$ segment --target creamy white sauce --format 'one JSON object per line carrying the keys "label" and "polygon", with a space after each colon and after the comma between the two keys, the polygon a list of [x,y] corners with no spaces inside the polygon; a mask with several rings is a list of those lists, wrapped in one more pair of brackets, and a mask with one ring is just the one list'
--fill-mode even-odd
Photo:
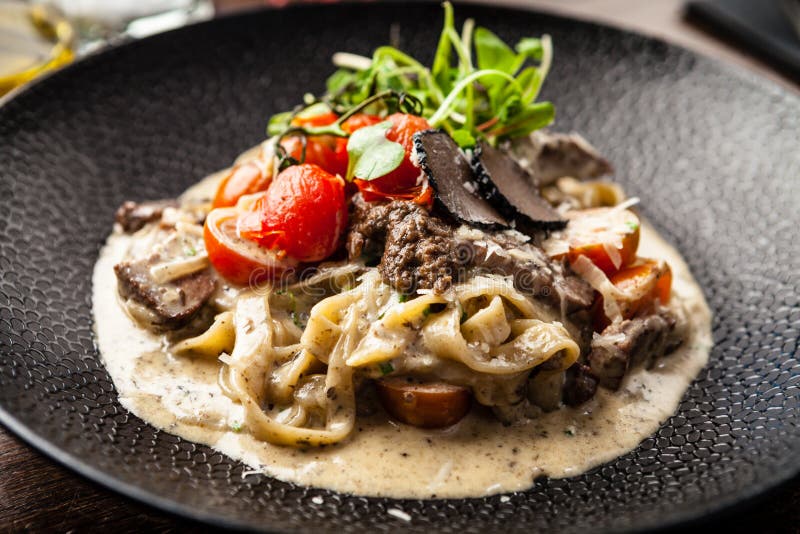
{"label": "creamy white sauce", "polygon": [[452,428],[434,431],[419,429],[391,421],[381,414],[358,418],[352,436],[339,445],[318,449],[297,450],[258,441],[244,432],[235,432],[243,418],[241,407],[224,395],[217,384],[219,362],[175,356],[166,353],[161,338],[137,327],[125,313],[118,301],[113,265],[123,259],[132,238],[114,233],[109,239],[95,267],[93,279],[93,307],[96,335],[101,354],[125,408],[157,427],[191,441],[203,443],[266,474],[287,481],[361,495],[404,498],[471,497],[528,489],[537,476],[572,477],[632,450],[674,412],[690,382],[706,364],[711,344],[710,313],[701,291],[678,252],[665,243],[648,224],[642,225],[639,255],[666,259],[673,270],[673,300],[685,308],[691,327],[682,347],[650,370],[630,373],[617,393],[600,388],[594,399],[576,409],[565,408],[526,423],[507,427],[488,416],[473,412]]}

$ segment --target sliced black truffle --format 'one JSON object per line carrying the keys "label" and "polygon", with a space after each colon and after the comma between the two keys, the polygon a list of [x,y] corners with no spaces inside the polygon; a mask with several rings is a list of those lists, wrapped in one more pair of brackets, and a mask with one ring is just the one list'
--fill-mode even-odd
{"label": "sliced black truffle", "polygon": [[564,228],[568,223],[540,195],[531,176],[511,156],[481,141],[474,151],[472,165],[480,192],[506,219],[515,220],[520,229],[533,231],[540,230],[556,230]]}
{"label": "sliced black truffle", "polygon": [[454,140],[445,132],[438,130],[427,130],[414,135],[414,145],[419,164],[427,176],[436,194],[436,204],[459,221],[472,225],[488,229],[499,229],[510,226],[508,221],[500,214],[483,198],[478,193],[478,186],[471,166]]}

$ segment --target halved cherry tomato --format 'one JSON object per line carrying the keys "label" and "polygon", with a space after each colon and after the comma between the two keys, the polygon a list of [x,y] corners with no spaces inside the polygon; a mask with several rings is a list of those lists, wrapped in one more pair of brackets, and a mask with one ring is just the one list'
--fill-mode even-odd
{"label": "halved cherry tomato", "polygon": [[255,162],[245,162],[234,167],[222,180],[219,185],[211,208],[230,207],[235,206],[239,198],[244,195],[257,193],[266,190],[273,176],[265,174],[263,166]]}
{"label": "halved cherry tomato", "polygon": [[640,224],[638,217],[631,210],[622,210],[611,207],[603,207],[567,212],[566,214],[569,224],[559,237],[550,238],[556,242],[561,241],[555,249],[564,248],[568,251],[555,254],[557,258],[566,256],[570,262],[576,261],[579,256],[585,256],[609,276],[635,261],[639,242]]}
{"label": "halved cherry tomato", "polygon": [[327,172],[318,166],[306,163],[289,167],[277,176],[266,193],[255,202],[252,211],[245,213],[239,221],[239,232],[242,237],[256,242],[262,246],[305,262],[320,261],[336,251],[347,222],[347,210],[343,179]]}
{"label": "halved cherry tomato", "polygon": [[[420,131],[432,128],[425,118],[413,115],[400,113],[396,113],[386,118],[393,124],[386,132],[387,139],[401,144],[405,151],[405,156],[399,167],[386,175],[369,181],[358,179],[354,180],[365,200],[370,201],[389,199],[402,199],[411,200],[420,196],[427,186],[425,179],[421,177],[421,170],[410,160],[413,149],[413,135]],[[427,204],[423,197],[418,203]]]}
{"label": "halved cherry tomato", "polygon": [[240,238],[237,231],[237,223],[241,212],[234,208],[220,208],[211,210],[207,216],[204,227],[204,241],[209,260],[217,271],[226,279],[236,284],[243,285],[254,284],[279,277],[283,273],[298,266],[298,261],[287,257],[280,257],[276,252],[265,249],[250,241]]}
{"label": "halved cherry tomato", "polygon": [[407,424],[424,428],[441,428],[451,426],[463,418],[469,409],[471,396],[469,390],[463,387],[440,382],[428,383],[417,383],[405,377],[390,377],[376,380],[378,394],[383,406],[390,415]]}

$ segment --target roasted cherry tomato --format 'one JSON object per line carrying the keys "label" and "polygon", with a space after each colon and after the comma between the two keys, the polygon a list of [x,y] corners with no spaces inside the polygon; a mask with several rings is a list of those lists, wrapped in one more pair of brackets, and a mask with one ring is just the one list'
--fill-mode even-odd
{"label": "roasted cherry tomato", "polygon": [[271,174],[267,175],[263,166],[257,162],[245,162],[234,167],[221,181],[212,204],[212,208],[227,207],[235,206],[239,198],[244,195],[257,193],[266,190],[271,180]]}
{"label": "roasted cherry tomato", "polygon": [[[401,144],[405,151],[405,157],[398,168],[384,176],[368,181],[356,178],[355,182],[366,201],[389,199],[400,199],[413,200],[420,196],[428,186],[425,179],[421,177],[421,170],[410,160],[413,149],[413,135],[421,131],[430,129],[430,125],[425,118],[408,114],[396,113],[386,118],[393,124],[386,132],[387,139]],[[421,198],[415,201],[421,204],[429,204],[429,200]]]}
{"label": "roasted cherry tomato", "polygon": [[409,425],[426,428],[441,428],[450,426],[456,423],[465,416],[470,406],[471,396],[469,390],[463,387],[440,382],[426,383],[418,383],[404,377],[390,377],[380,379],[376,381],[378,393],[383,406],[391,416]]}
{"label": "roasted cherry tomato", "polygon": [[375,115],[371,115],[363,113],[357,113],[344,121],[341,126],[344,131],[351,134],[361,128],[374,125],[384,120]]}
{"label": "roasted cherry tomato", "polygon": [[553,237],[557,244],[556,250],[562,248],[567,250],[556,254],[556,258],[566,256],[572,263],[580,256],[585,256],[609,276],[635,261],[639,240],[640,224],[638,217],[631,211],[614,208],[604,207],[568,212],[566,216],[570,222],[559,237]]}
{"label": "roasted cherry tomato", "polygon": [[[305,163],[317,165],[332,174],[345,175],[347,167],[346,139],[328,135],[306,137]],[[307,117],[293,117],[291,124],[297,126],[319,127],[329,125],[338,120],[338,116],[333,112],[330,111]],[[300,162],[303,155],[303,139],[300,135],[287,137],[281,140],[281,145],[289,156]]]}
{"label": "roasted cherry tomato", "polygon": [[266,193],[255,202],[252,211],[243,214],[239,222],[239,232],[242,237],[256,242],[263,247],[304,262],[320,261],[333,253],[338,246],[347,222],[347,210],[344,187],[344,181],[341,177],[332,175],[316,165],[306,163],[289,167],[275,178]]}
{"label": "roasted cherry tomato", "polygon": [[[306,138],[306,147],[304,163],[316,165],[331,174],[344,176],[347,170],[346,139],[326,135],[324,136],[315,136]],[[303,158],[303,141],[301,136],[291,136],[281,140],[281,145],[289,156],[299,161]]]}
{"label": "roasted cherry tomato", "polygon": [[650,306],[657,300],[663,305],[669,304],[670,299],[672,276],[671,270],[667,262],[641,258],[636,263],[620,270],[609,278],[612,284],[626,294],[628,298],[621,305],[623,317],[628,318],[633,317],[638,312]]}
{"label": "roasted cherry tomato", "polygon": [[290,123],[295,126],[307,126],[314,127],[330,125],[338,120],[338,115],[330,110],[316,115],[308,116],[295,116]]}
{"label": "roasted cherry tomato", "polygon": [[236,284],[243,285],[253,284],[280,277],[282,273],[297,266],[298,262],[292,258],[282,257],[274,251],[265,249],[252,242],[238,237],[237,224],[241,212],[234,208],[220,208],[211,210],[207,216],[204,227],[204,242],[209,259],[214,267],[223,277]]}
{"label": "roasted cherry tomato", "polygon": [[[620,270],[609,277],[610,282],[625,294],[625,298],[621,299],[618,303],[623,319],[630,319],[641,311],[651,308],[657,299],[663,306],[669,304],[671,294],[672,274],[669,265],[662,260],[639,258],[635,263]],[[606,328],[611,322],[604,312],[603,297],[599,296],[593,308],[593,327],[595,331],[600,332]]]}

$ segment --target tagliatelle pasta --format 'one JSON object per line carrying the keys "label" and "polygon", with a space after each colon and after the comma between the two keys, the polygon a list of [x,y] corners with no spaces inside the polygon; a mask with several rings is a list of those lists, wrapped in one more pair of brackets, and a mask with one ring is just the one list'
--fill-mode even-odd
{"label": "tagliatelle pasta", "polygon": [[538,475],[569,476],[632,448],[669,414],[709,353],[709,315],[701,294],[679,255],[644,224],[618,185],[595,179],[612,171],[611,166],[582,136],[541,130],[553,119],[553,105],[536,99],[553,57],[550,37],[522,40],[512,49],[492,33],[469,22],[457,40],[450,4],[445,3],[445,28],[431,68],[391,47],[380,47],[371,58],[348,55],[321,98],[306,95],[303,105],[269,119],[267,140],[242,154],[231,168],[209,176],[175,199],[121,205],[116,226],[95,269],[94,307],[99,346],[125,406],[158,427],[211,446],[281,479],[365,494],[414,497],[473,496],[527,488]]}

